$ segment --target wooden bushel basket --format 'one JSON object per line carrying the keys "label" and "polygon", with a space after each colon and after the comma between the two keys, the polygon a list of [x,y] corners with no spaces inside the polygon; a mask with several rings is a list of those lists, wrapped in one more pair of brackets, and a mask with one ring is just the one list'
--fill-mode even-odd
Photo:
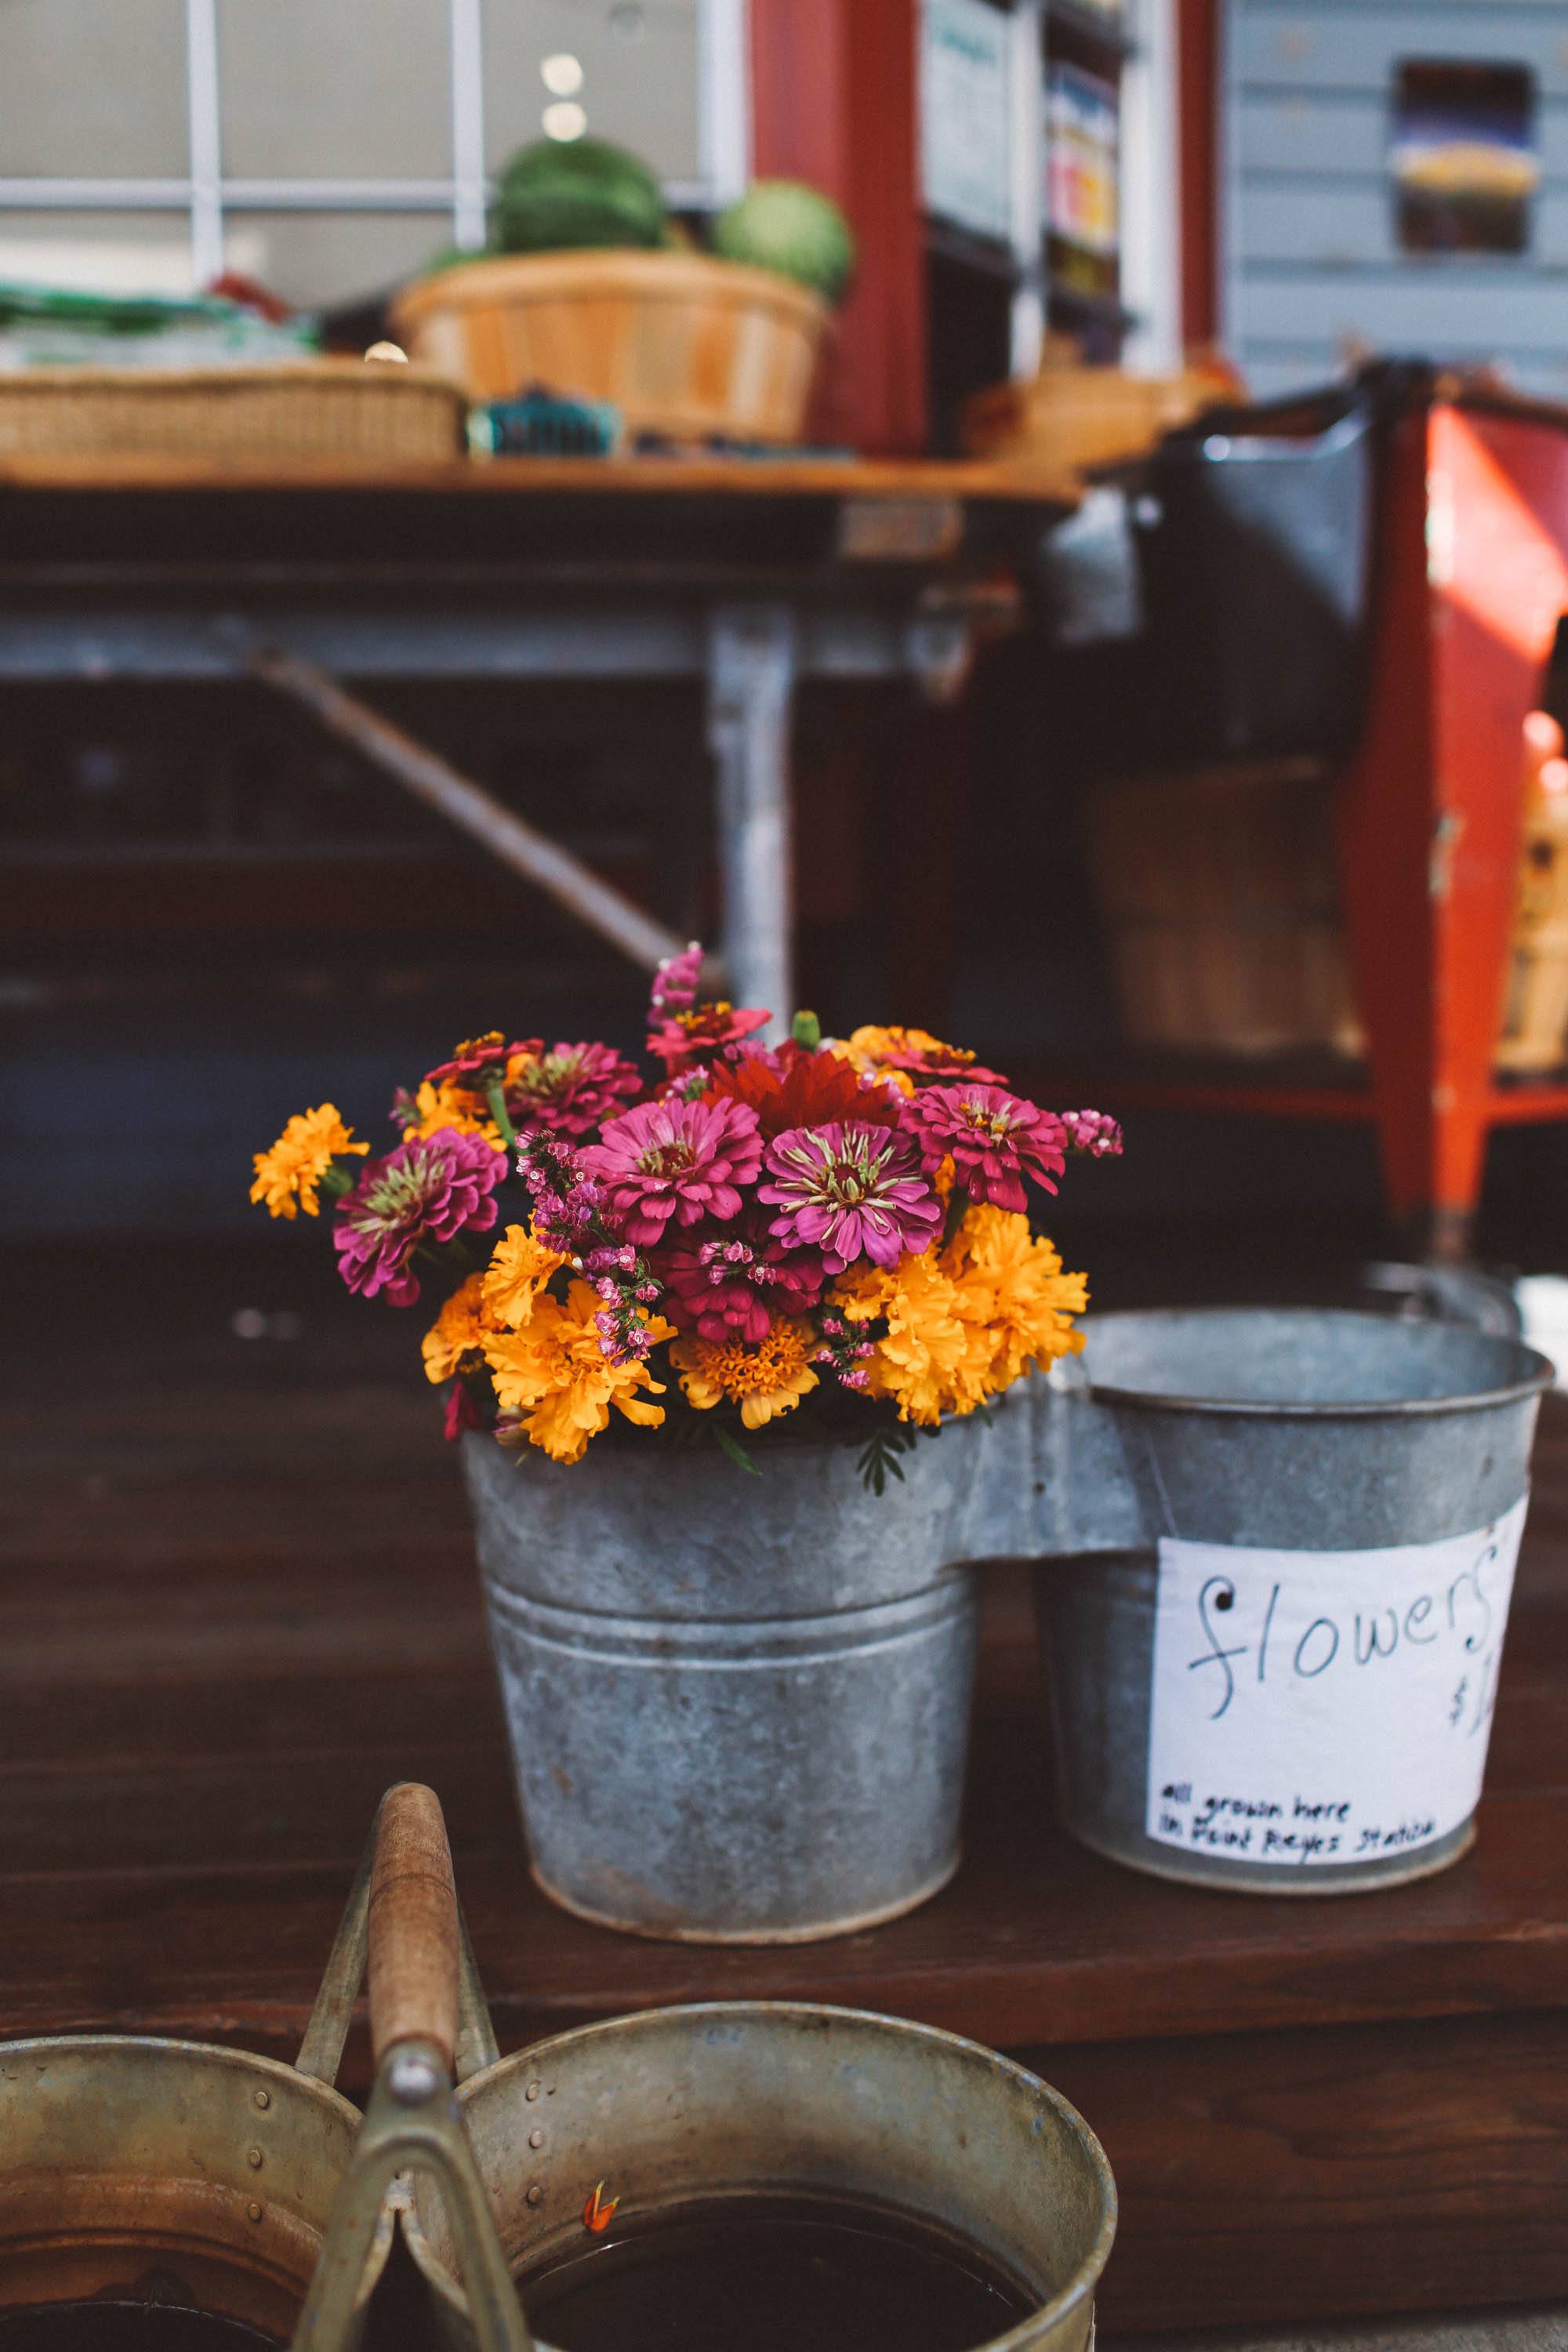
{"label": "wooden bushel basket", "polygon": [[395,331],[415,361],[460,381],[476,402],[510,398],[531,386],[618,407],[628,433],[651,432],[681,441],[718,435],[784,445],[799,440],[830,312],[817,297],[777,274],[694,254],[626,250],[574,251],[485,258],[454,267],[405,289],[394,310]]}

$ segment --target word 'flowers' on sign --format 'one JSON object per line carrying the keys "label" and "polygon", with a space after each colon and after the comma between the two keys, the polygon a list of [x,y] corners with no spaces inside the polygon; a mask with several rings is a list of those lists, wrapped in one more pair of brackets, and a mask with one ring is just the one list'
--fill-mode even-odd
{"label": "word 'flowers' on sign", "polygon": [[1306,1552],[1160,1539],[1146,1833],[1163,1844],[1287,1869],[1359,1862],[1422,1847],[1462,1825],[1479,1801],[1513,1577],[1526,1507],[1524,1498],[1489,1528],[1433,1542],[1355,1551]]}

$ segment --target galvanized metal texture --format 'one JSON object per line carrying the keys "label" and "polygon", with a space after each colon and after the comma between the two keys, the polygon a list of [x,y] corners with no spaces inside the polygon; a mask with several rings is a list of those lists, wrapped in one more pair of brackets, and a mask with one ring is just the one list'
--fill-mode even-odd
{"label": "galvanized metal texture", "polygon": [[917,1449],[882,1497],[866,1493],[848,1450],[814,1444],[780,1447],[750,1479],[715,1451],[665,1457],[651,1482],[647,1449],[606,1447],[587,1475],[470,1436],[464,1455],[490,1625],[534,1874],[555,1901],[601,1923],[650,1936],[711,1942],[785,1941],[828,1936],[898,1915],[938,1890],[956,1867],[978,1615],[978,1578],[964,1563],[989,1548],[984,1428],[966,1422]]}
{"label": "galvanized metal texture", "polygon": [[[721,2196],[810,2194],[869,2200],[890,2211],[938,2224],[984,2252],[1038,2303],[1028,2317],[993,2343],[995,2352],[1082,2352],[1090,2342],[1094,2290],[1115,2235],[1116,2189],[1103,2152],[1083,2119],[1048,2084],[979,2045],[933,2029],[861,2012],[798,2004],[729,2003],[656,2011],[560,2035],[509,2058],[464,2086],[457,2099],[511,2271],[580,2242],[584,2200],[599,2179],[631,2218]],[[457,2347],[473,2341],[458,2250],[440,2194],[421,2180],[402,2217],[407,2243],[432,2287],[443,2336]]]}
{"label": "galvanized metal texture", "polygon": [[[362,2124],[358,2111],[331,2087],[364,1964],[369,1846],[342,1920],[297,2067],[232,2050],[174,2040],[117,2036],[47,2037],[0,2044],[0,2309],[157,2287],[159,2298],[178,2297],[286,2340],[304,2303],[338,2187],[347,2171]],[[391,2212],[376,2210],[349,2341],[391,2245]],[[476,2063],[495,2053],[481,1998],[475,1992],[484,2032],[471,2037]]]}
{"label": "galvanized metal texture", "polygon": [[1163,1876],[1267,1894],[1354,1892],[1428,1874],[1458,1858],[1474,1837],[1470,1822],[1409,1853],[1300,1870],[1179,1850],[1144,1833],[1158,1542],[1163,1534],[1218,1544],[1329,1552],[1430,1542],[1485,1527],[1523,1496],[1539,1399],[1553,1368],[1521,1342],[1447,1323],[1414,1323],[1354,1312],[1216,1309],[1115,1315],[1090,1320],[1085,1355],[1026,1397],[1025,1412],[1010,1424],[1016,1486],[1033,1500],[1019,1552],[1047,1557],[1036,1578],[1040,1638],[1051,1684],[1060,1817],[1074,1835],[1115,1858]]}

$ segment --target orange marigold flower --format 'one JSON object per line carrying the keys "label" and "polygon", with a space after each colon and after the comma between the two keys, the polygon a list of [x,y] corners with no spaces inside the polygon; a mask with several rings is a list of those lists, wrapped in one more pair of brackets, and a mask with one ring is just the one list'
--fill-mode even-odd
{"label": "orange marigold flower", "polygon": [[481,1350],[487,1321],[483,1294],[484,1276],[475,1273],[449,1297],[420,1344],[426,1377],[435,1385],[451,1378],[464,1367],[465,1361]]}
{"label": "orange marigold flower", "polygon": [[480,1278],[485,1312],[490,1324],[516,1330],[531,1319],[537,1301],[552,1276],[568,1261],[539,1241],[522,1225],[511,1224],[497,1243],[489,1263]]}
{"label": "orange marigold flower", "polygon": [[337,1154],[367,1154],[369,1143],[353,1140],[336,1107],[329,1102],[290,1118],[284,1130],[268,1150],[253,1155],[255,1178],[248,1196],[253,1202],[265,1202],[270,1216],[293,1220],[300,1207],[311,1217],[319,1214],[318,1188]]}
{"label": "orange marigold flower", "polygon": [[[493,1120],[484,1114],[480,1097],[460,1086],[446,1081],[436,1083],[427,1078],[421,1081],[411,1107],[417,1116],[405,1122],[401,1132],[405,1141],[447,1129],[482,1135],[499,1149],[503,1141]],[[403,1095],[395,1109],[407,1103],[408,1098]]]}
{"label": "orange marigold flower", "polygon": [[968,1413],[982,1399],[982,1389],[953,1283],[938,1266],[931,1252],[904,1255],[890,1270],[857,1269],[840,1279],[830,1293],[831,1303],[853,1324],[885,1318],[888,1327],[866,1363],[868,1393],[896,1402],[900,1419],[931,1428],[938,1425],[943,1412]]}
{"label": "orange marigold flower", "polygon": [[681,1376],[680,1386],[689,1403],[699,1411],[710,1411],[724,1401],[739,1403],[744,1426],[750,1431],[761,1428],[776,1416],[793,1410],[820,1382],[808,1360],[816,1343],[810,1324],[802,1319],[779,1318],[762,1339],[752,1343],[736,1336],[711,1341],[692,1334],[682,1338],[670,1349],[670,1361]]}
{"label": "orange marigold flower", "polygon": [[1034,1368],[1047,1369],[1063,1355],[1082,1349],[1084,1335],[1073,1328],[1072,1318],[1088,1307],[1085,1276],[1064,1272],[1058,1253],[1047,1239],[1031,1235],[1027,1216],[986,1203],[969,1208],[939,1265],[954,1285],[958,1313],[971,1332],[975,1356],[984,1358],[984,1392],[996,1394]]}
{"label": "orange marigold flower", "polygon": [[[591,1283],[574,1280],[563,1303],[544,1291],[536,1296],[529,1319],[517,1330],[487,1330],[482,1342],[498,1402],[504,1412],[520,1416],[501,1435],[505,1444],[538,1444],[555,1460],[572,1464],[581,1459],[590,1439],[607,1427],[612,1406],[633,1423],[655,1427],[664,1420],[664,1408],[647,1401],[666,1392],[643,1361],[616,1362],[605,1355],[595,1319],[602,1304]],[[653,1343],[675,1337],[674,1327],[656,1316],[645,1318]]]}

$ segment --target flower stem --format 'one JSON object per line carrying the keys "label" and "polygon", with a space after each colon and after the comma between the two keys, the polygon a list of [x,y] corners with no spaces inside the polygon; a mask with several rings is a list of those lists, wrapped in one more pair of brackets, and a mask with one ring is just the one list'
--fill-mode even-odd
{"label": "flower stem", "polygon": [[487,1099],[494,1120],[509,1150],[516,1149],[517,1138],[506,1108],[502,1083],[498,1080],[487,1088]]}

